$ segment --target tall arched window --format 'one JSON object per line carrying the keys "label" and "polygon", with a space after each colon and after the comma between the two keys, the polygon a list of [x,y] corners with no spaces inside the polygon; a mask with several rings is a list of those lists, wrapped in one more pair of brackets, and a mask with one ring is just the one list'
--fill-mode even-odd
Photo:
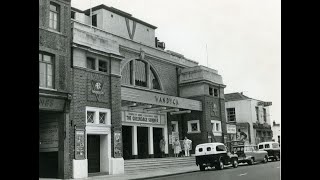
{"label": "tall arched window", "polygon": [[126,64],[122,70],[121,74],[122,76],[122,84],[143,87],[151,89],[161,90],[161,88],[159,80],[155,72],[155,71],[151,65],[145,61],[141,60],[132,60]]}

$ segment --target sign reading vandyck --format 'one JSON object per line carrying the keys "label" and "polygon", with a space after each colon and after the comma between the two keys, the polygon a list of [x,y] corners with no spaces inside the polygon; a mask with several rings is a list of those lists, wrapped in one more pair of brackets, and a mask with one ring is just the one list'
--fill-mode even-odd
{"label": "sign reading vandyck", "polygon": [[127,112],[126,110],[125,115],[125,120],[126,122],[130,122],[147,123],[156,124],[160,124],[160,115],[152,114],[141,113],[135,112]]}

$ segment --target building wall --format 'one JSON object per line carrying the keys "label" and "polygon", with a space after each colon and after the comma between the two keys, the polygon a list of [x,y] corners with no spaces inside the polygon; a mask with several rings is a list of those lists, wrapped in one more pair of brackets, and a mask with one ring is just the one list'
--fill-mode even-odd
{"label": "building wall", "polygon": [[279,135],[281,139],[281,130],[280,125],[276,125],[276,126],[273,125],[272,127],[273,135],[272,139],[276,142],[278,142],[278,137]]}

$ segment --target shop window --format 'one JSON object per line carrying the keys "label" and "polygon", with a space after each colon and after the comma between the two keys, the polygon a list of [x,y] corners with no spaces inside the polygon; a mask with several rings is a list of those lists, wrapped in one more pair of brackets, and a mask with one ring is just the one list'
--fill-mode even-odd
{"label": "shop window", "polygon": [[60,9],[59,5],[55,4],[57,3],[50,2],[50,6],[49,19],[49,28],[55,30],[55,31],[59,31],[59,21],[60,21],[59,19]]}
{"label": "shop window", "polygon": [[109,125],[111,124],[111,118],[110,109],[101,108],[93,107],[86,107],[86,114],[87,124],[96,125],[100,124]]}
{"label": "shop window", "polygon": [[236,119],[235,108],[227,108],[227,118],[228,122],[236,122]]}
{"label": "shop window", "polygon": [[98,70],[102,72],[107,72],[107,62],[100,60],[99,61],[99,69]]}
{"label": "shop window", "polygon": [[[145,61],[141,60],[133,60],[129,62],[123,67],[121,74],[121,80],[122,84],[127,85],[129,85],[143,87],[151,89],[161,90],[161,87],[159,79],[156,74],[154,68],[149,64]],[[147,79],[151,78],[150,79],[150,80]]]}
{"label": "shop window", "polygon": [[95,113],[91,111],[88,111],[87,114],[87,123],[94,123],[94,115]]}
{"label": "shop window", "polygon": [[190,120],[192,121],[188,121],[188,133],[200,133],[200,127],[199,120]]}
{"label": "shop window", "polygon": [[52,55],[45,53],[40,52],[39,55],[39,85],[40,87],[51,88],[53,89],[54,87],[54,59],[53,55]]}

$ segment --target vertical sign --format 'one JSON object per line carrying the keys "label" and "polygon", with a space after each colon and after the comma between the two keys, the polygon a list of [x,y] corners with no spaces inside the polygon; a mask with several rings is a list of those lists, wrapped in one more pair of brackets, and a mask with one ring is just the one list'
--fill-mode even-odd
{"label": "vertical sign", "polygon": [[85,159],[85,131],[82,129],[76,129],[75,132],[75,159],[79,160],[80,159]]}
{"label": "vertical sign", "polygon": [[119,158],[122,157],[122,148],[121,143],[122,141],[121,136],[121,132],[114,132],[114,156],[115,158]]}

